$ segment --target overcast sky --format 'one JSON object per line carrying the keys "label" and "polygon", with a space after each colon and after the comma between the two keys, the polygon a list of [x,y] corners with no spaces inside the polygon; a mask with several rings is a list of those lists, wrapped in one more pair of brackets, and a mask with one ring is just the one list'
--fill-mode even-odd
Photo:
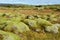
{"label": "overcast sky", "polygon": [[0,0],[0,3],[5,3],[9,4],[7,3],[14,4],[20,4],[18,3],[24,4],[28,4],[32,5],[30,4],[36,5],[47,4],[60,4],[60,0]]}

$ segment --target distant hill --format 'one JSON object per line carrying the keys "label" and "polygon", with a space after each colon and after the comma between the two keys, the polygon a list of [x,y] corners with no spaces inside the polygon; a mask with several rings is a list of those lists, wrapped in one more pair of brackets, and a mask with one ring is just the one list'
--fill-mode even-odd
{"label": "distant hill", "polygon": [[27,7],[34,7],[36,5],[32,5],[22,4],[0,4],[0,7],[24,7],[22,6]]}
{"label": "distant hill", "polygon": [[60,8],[60,4],[48,5],[34,5],[22,4],[6,4],[0,3],[0,7],[52,7],[59,6]]}

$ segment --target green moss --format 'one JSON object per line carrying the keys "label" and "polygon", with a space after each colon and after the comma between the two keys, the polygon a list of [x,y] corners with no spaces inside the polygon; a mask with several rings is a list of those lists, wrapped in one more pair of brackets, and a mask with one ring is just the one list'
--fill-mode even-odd
{"label": "green moss", "polygon": [[20,40],[20,37],[15,34],[8,32],[7,32],[0,30],[0,37],[1,35],[0,40]]}
{"label": "green moss", "polygon": [[11,23],[7,23],[9,24],[4,28],[4,30],[9,31],[18,32],[16,33],[23,32],[30,31],[29,27],[25,24],[23,22],[15,23],[9,22]]}

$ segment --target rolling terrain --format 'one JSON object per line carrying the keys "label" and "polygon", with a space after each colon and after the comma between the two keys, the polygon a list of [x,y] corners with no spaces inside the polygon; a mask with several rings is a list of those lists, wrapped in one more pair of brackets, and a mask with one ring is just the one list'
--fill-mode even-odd
{"label": "rolling terrain", "polygon": [[[17,5],[11,5],[11,4],[7,4],[7,5],[6,4],[0,4],[0,14],[10,14],[11,13],[12,15],[24,14],[24,15],[30,16],[30,15],[35,15],[36,14],[36,15],[42,15],[42,18],[44,15],[49,15],[49,14],[52,14],[53,15],[54,14],[59,15],[55,17],[58,17],[59,16],[60,17],[60,5],[22,5],[23,4],[19,5],[18,3]],[[19,33],[19,34],[16,34],[15,32],[14,34],[15,34],[21,37],[20,38],[21,38],[21,40],[60,40],[60,28],[59,28],[59,33],[55,34],[54,33],[46,32],[43,29],[42,30],[40,30],[40,32],[37,32],[33,30],[27,32]],[[59,23],[60,24],[60,18],[58,18],[58,20],[55,23]],[[2,30],[6,32],[5,30]],[[52,21],[51,23],[53,23]],[[23,20],[24,21],[24,20]],[[12,32],[13,33],[13,32]],[[1,37],[0,37],[1,38]]]}

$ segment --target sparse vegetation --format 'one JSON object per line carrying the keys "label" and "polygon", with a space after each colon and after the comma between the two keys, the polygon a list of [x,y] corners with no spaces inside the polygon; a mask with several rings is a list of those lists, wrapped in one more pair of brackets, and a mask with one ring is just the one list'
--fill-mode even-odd
{"label": "sparse vegetation", "polygon": [[[0,8],[0,40],[60,40],[60,14],[59,10],[60,6],[59,5],[53,6],[47,5],[49,6],[44,5],[44,6],[42,5],[40,6],[41,5],[37,6],[33,5],[35,6],[31,5],[32,6],[27,5],[23,6],[25,5],[19,6],[18,4],[16,8],[16,4],[14,8],[14,4],[13,6],[8,6],[8,9],[5,5],[5,8],[4,6]],[[2,10],[2,8],[3,8],[3,9]],[[55,11],[55,9],[56,9],[56,10]],[[58,11],[57,12],[57,10],[58,10]]]}

